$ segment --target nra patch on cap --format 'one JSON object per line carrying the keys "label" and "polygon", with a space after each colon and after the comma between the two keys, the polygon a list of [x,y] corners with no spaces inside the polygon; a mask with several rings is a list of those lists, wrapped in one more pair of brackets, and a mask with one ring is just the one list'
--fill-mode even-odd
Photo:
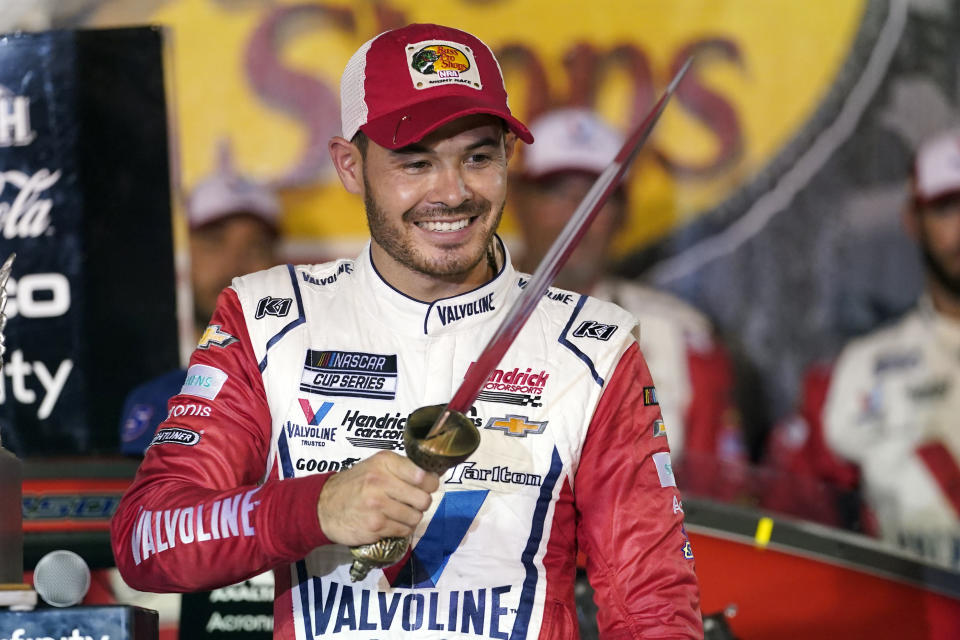
{"label": "nra patch on cap", "polygon": [[417,43],[407,44],[406,49],[408,67],[414,87],[419,90],[447,84],[462,84],[478,90],[482,90],[482,84],[473,53],[468,46],[458,43],[447,41],[430,40]]}

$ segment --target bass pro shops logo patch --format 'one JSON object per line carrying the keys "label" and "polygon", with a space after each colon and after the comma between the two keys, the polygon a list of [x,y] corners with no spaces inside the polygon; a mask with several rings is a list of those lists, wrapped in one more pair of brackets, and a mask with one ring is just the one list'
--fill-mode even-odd
{"label": "bass pro shops logo patch", "polygon": [[415,88],[419,90],[447,84],[461,84],[477,90],[482,89],[482,84],[472,51],[468,46],[458,43],[443,41],[426,41],[407,45],[406,50],[411,79]]}

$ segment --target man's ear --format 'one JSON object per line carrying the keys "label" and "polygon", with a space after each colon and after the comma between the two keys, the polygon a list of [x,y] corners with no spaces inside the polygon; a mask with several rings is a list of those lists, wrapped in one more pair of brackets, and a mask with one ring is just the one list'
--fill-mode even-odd
{"label": "man's ear", "polygon": [[363,195],[363,178],[362,155],[358,147],[344,138],[335,135],[328,143],[328,148],[333,164],[344,187],[348,192],[358,195]]}
{"label": "man's ear", "polygon": [[507,131],[504,135],[504,144],[505,156],[508,163],[513,156],[516,148],[517,136],[511,131]]}

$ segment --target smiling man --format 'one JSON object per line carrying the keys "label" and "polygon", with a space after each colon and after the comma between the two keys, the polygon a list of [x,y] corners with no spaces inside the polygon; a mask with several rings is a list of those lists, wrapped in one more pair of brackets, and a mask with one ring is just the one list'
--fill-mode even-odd
{"label": "smiling man", "polygon": [[[469,33],[435,25],[410,25],[365,42],[347,64],[341,87],[343,136],[329,141],[331,157],[345,189],[364,198],[372,240],[358,258],[317,265],[279,267],[237,279],[222,293],[205,340],[199,344],[183,387],[112,523],[112,539],[118,566],[130,584],[141,589],[178,591],[219,587],[272,568],[276,574],[275,638],[316,638],[578,638],[573,590],[577,547],[587,551],[603,637],[702,638],[697,582],[654,387],[636,341],[636,322],[618,306],[557,289],[548,292],[467,413],[483,433],[476,453],[440,477],[417,468],[403,453],[402,436],[408,413],[422,406],[446,403],[530,277],[515,271],[496,230],[506,198],[507,170],[517,138],[532,144],[530,132],[510,112],[498,64],[487,46]],[[349,547],[389,536],[411,536],[411,550],[399,563],[352,582]]]}

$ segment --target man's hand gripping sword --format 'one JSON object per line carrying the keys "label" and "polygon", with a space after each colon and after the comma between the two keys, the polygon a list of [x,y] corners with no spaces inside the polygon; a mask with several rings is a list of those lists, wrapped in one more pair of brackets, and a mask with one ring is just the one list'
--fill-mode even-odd
{"label": "man's hand gripping sword", "polygon": [[[631,133],[613,161],[597,179],[566,225],[478,358],[468,370],[462,383],[448,404],[423,407],[410,414],[404,433],[404,445],[408,457],[419,466],[438,475],[468,458],[479,447],[480,432],[465,414],[475,401],[483,385],[503,357],[602,207],[618,186],[619,182],[651,132],[670,98],[692,62],[692,57],[679,70],[664,93],[645,118]],[[354,581],[362,580],[372,568],[392,565],[401,559],[410,543],[410,537],[388,537],[373,543],[349,548],[354,559],[350,572]]]}

